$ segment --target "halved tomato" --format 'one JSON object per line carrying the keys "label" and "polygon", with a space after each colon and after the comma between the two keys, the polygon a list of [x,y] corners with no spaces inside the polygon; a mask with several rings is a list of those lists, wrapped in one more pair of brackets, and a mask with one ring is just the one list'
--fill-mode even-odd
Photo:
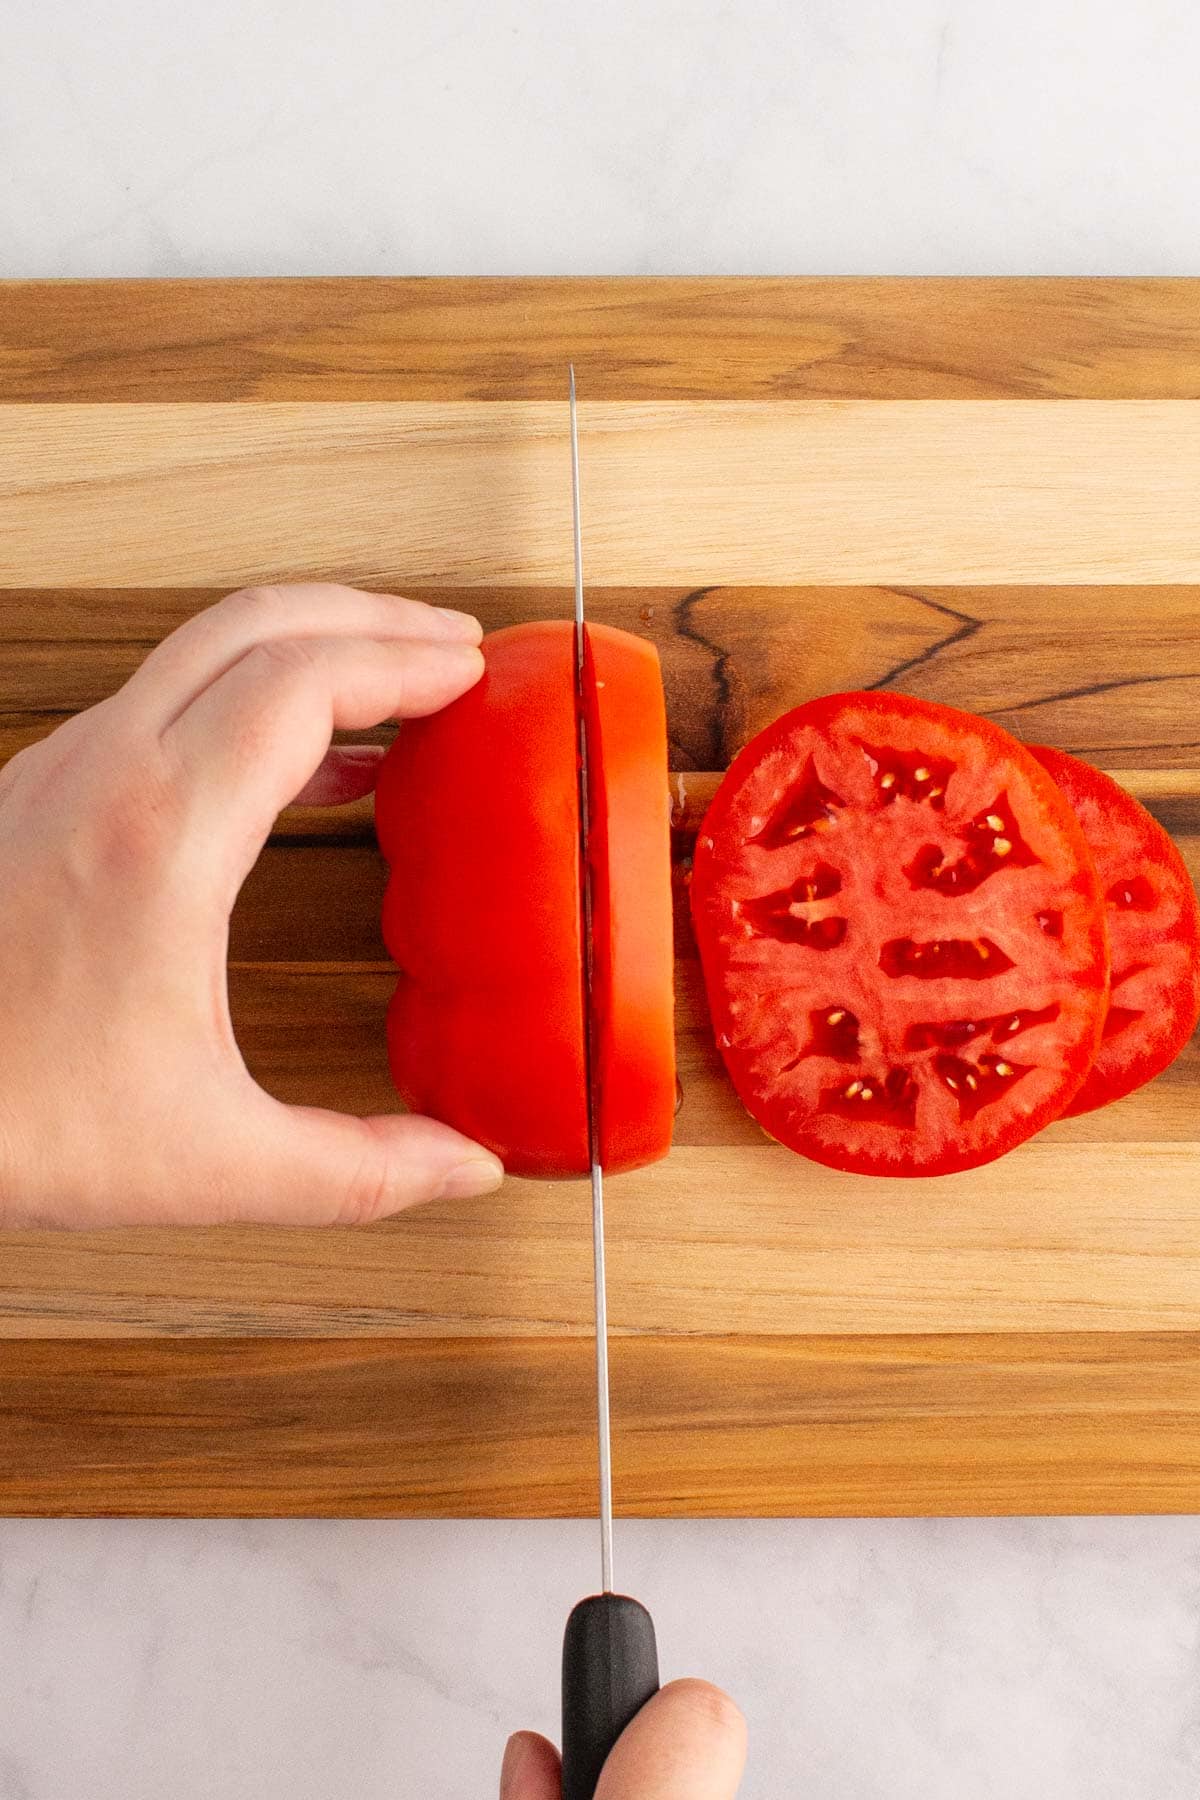
{"label": "halved tomato", "polygon": [[989,721],[906,696],[871,692],[829,696],[791,711],[754,739],[732,764],[702,825],[695,852],[692,909],[718,1043],[743,1104],[771,1135],[800,1153],[839,1169],[898,1176],[935,1175],[977,1166],[1014,1147],[1061,1113],[1083,1081],[1097,1049],[1107,1005],[1107,955],[1101,892],[1082,830],[1062,792],[1025,748]]}
{"label": "halved tomato", "polygon": [[[389,1059],[396,1087],[409,1106],[447,1122],[497,1152],[511,1172],[529,1175],[576,1175],[589,1169],[579,838],[578,720],[573,625],[555,620],[508,628],[484,639],[485,673],[478,685],[441,713],[404,724],[381,767],[376,796],[377,831],[390,870],[383,915],[384,939],[401,972],[388,1014]],[[669,1148],[674,1112],[673,978],[665,712],[658,658],[652,646],[629,634],[591,625],[588,630],[583,702],[589,726],[596,1068],[600,1154],[613,1172],[656,1159]]]}
{"label": "halved tomato", "polygon": [[1200,906],[1184,861],[1168,834],[1139,802],[1107,774],[1056,748],[1029,746],[1069,799],[1088,841],[1106,903],[1111,962],[1111,996],[1097,1057],[1086,1079],[1065,1110],[1068,1116],[1086,1112],[1126,1095],[1161,1072],[1181,1051],[1200,1019]]}

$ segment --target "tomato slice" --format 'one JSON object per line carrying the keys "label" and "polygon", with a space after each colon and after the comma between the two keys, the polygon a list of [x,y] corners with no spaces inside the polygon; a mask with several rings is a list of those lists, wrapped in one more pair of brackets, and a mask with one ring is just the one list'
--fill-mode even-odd
{"label": "tomato slice", "polygon": [[1111,995],[1101,1043],[1086,1081],[1064,1110],[1069,1116],[1087,1112],[1126,1095],[1164,1070],[1183,1048],[1200,1019],[1200,906],[1184,861],[1168,834],[1139,802],[1108,775],[1062,751],[1042,746],[1029,746],[1072,804],[1091,850],[1106,904],[1111,963]]}
{"label": "tomato slice", "polygon": [[[546,1176],[581,1174],[589,1169],[579,843],[578,731],[574,631],[570,621],[544,621],[501,630],[484,639],[485,673],[479,684],[442,713],[404,724],[381,767],[376,796],[377,832],[390,871],[383,912],[384,940],[401,971],[388,1013],[389,1060],[395,1085],[408,1106],[451,1124],[498,1153],[512,1173]],[[607,1167],[615,1173],[666,1154],[674,1109],[673,978],[665,715],[657,654],[632,635],[590,626],[584,697],[589,726],[595,1006],[600,1145]]]}
{"label": "tomato slice", "polygon": [[702,825],[693,862],[692,910],[718,1044],[743,1103],[770,1135],[810,1158],[840,1169],[894,1176],[936,1175],[977,1166],[1014,1147],[1062,1112],[1092,1064],[1107,1007],[1107,955],[1101,892],[1082,831],[1064,795],[1028,751],[989,721],[902,695],[870,692],[829,696],[789,712],[751,742],[731,766]]}
{"label": "tomato slice", "polygon": [[670,800],[667,776],[667,729],[660,663],[655,647],[636,636],[597,624],[585,627],[584,704],[589,744],[590,856],[593,873],[593,964],[594,1044],[600,1148],[604,1167],[614,1171],[643,1165],[665,1156],[670,1146],[676,1103],[674,1028],[674,933],[670,868]]}

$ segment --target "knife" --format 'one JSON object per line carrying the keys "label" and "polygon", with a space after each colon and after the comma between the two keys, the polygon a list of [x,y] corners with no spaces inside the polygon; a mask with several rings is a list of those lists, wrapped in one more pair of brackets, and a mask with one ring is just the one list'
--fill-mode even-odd
{"label": "knife", "polygon": [[595,1341],[602,1591],[579,1601],[569,1616],[564,1637],[562,1667],[562,1800],[592,1800],[604,1762],[623,1729],[659,1687],[655,1631],[650,1614],[637,1600],[613,1591],[612,1493],[603,1184],[596,1085],[595,1018],[593,999],[593,913],[589,834],[589,751],[583,693],[586,640],[584,605],[579,460],[575,372],[570,366],[569,391],[574,561],[575,672],[579,745],[579,806],[584,978],[584,1017],[587,1120],[592,1205]]}

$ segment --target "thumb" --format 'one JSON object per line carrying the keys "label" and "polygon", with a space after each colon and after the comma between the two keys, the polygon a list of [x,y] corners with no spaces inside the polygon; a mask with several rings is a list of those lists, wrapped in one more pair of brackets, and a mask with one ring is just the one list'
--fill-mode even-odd
{"label": "thumb", "polygon": [[258,1098],[242,1126],[247,1142],[237,1161],[244,1176],[238,1211],[241,1218],[255,1222],[309,1225],[370,1223],[427,1200],[467,1198],[496,1190],[504,1176],[503,1164],[486,1149],[437,1121],[417,1115],[376,1115],[360,1118],[326,1109],[286,1105],[255,1089]]}
{"label": "thumb", "polygon": [[594,1800],[734,1800],[744,1767],[746,1748],[746,1726],[739,1708],[719,1689],[699,1680],[680,1680],[667,1685],[647,1702],[624,1731],[605,1763]]}
{"label": "thumb", "polygon": [[505,1750],[500,1780],[500,1800],[561,1800],[561,1767],[558,1752],[548,1740],[532,1732],[518,1732],[510,1738]]}

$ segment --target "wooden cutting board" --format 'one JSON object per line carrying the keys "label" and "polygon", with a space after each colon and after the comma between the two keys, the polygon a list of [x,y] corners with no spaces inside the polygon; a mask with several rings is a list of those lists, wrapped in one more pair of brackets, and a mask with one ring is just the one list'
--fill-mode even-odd
{"label": "wooden cutting board", "polygon": [[[488,627],[571,610],[564,364],[579,368],[590,613],[653,638],[665,667],[682,848],[718,772],[749,733],[802,698],[851,685],[893,688],[968,707],[1111,768],[1165,822],[1200,876],[1200,283],[1185,281],[339,281],[7,284],[0,300],[0,758],[116,689],[157,639],[235,585],[333,577],[473,607]],[[766,1140],[737,1106],[710,1043],[693,945],[680,918],[678,980],[683,1108],[669,1161],[611,1184],[609,1215],[618,1509],[642,1514],[1173,1511],[1200,1505],[1200,1058],[1195,1045],[1154,1085],[1105,1112],[1062,1123],[992,1168],[935,1182],[871,1183],[806,1164]],[[584,1186],[512,1183],[488,1201],[434,1206],[369,1230],[132,1231],[0,1237],[0,1507],[16,1513],[574,1514],[593,1508],[588,1199]],[[363,1111],[392,1107],[381,1026],[392,977],[377,925],[383,870],[365,808],[283,814],[233,917],[230,978],[237,1033],[253,1073],[279,1097]]]}

